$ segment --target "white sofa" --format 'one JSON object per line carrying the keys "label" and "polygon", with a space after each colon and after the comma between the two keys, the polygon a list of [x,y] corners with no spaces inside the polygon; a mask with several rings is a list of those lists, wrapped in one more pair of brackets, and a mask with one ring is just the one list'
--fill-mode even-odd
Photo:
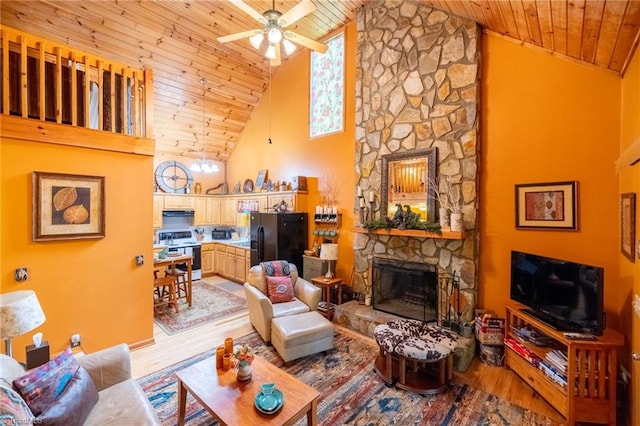
{"label": "white sofa", "polygon": [[264,272],[261,265],[256,265],[250,268],[244,287],[247,300],[250,320],[253,326],[266,343],[271,342],[272,319],[279,317],[289,316],[316,310],[322,295],[322,290],[299,276],[295,264],[289,262],[290,275],[294,288],[294,301],[273,304],[266,294]]}
{"label": "white sofa", "polygon": [[[98,393],[98,401],[92,408],[87,418],[81,423],[85,426],[128,425],[160,425],[160,421],[141,387],[131,375],[131,362],[129,349],[126,344],[120,344],[93,353],[78,357],[77,361],[86,370]],[[18,362],[4,354],[0,354],[0,386],[11,389],[13,380],[25,374],[25,369]],[[27,411],[26,418],[14,419],[14,423],[27,424],[38,424],[42,421]],[[57,406],[54,413],[57,418],[64,417],[65,406]],[[77,420],[71,412],[71,420],[67,420],[66,424],[78,424]],[[76,392],[72,398],[82,398]]]}

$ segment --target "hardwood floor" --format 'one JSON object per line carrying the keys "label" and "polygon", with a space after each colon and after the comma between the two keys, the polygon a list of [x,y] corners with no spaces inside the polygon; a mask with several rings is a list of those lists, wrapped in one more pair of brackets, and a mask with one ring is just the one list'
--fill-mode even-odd
{"label": "hardwood floor", "polygon": [[[222,320],[203,325],[174,335],[168,335],[155,324],[154,331],[155,344],[132,351],[132,373],[135,378],[139,378],[183,360],[211,349],[223,342],[225,337],[231,336],[235,339],[243,336],[253,331],[247,314],[228,321]],[[515,404],[546,416],[559,423],[564,423],[563,417],[520,378],[511,371],[501,367],[494,367],[484,364],[477,357],[466,372],[455,374],[455,382],[465,383],[510,401]],[[342,333],[355,334],[368,340],[375,346],[373,339],[366,337],[344,328],[336,326]],[[225,280],[218,277],[213,277],[206,280],[215,283]],[[238,295],[242,294],[239,289]]]}

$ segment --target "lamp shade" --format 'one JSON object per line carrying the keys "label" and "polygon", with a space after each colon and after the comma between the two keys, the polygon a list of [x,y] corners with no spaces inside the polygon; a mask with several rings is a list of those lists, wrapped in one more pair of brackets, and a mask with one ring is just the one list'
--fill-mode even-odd
{"label": "lamp shade", "polygon": [[43,324],[46,318],[42,310],[34,290],[22,290],[9,293],[0,294],[0,338],[7,339],[24,334]]}
{"label": "lamp shade", "polygon": [[323,260],[338,260],[338,244],[332,243],[324,243],[321,247],[320,255],[320,259]]}

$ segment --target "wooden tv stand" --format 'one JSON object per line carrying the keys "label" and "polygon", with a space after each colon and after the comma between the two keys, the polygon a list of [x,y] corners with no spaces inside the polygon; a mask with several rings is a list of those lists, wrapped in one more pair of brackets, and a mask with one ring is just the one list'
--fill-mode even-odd
{"label": "wooden tv stand", "polygon": [[[512,327],[529,326],[548,336],[554,341],[555,346],[566,353],[568,360],[568,372],[575,372],[567,375],[567,383],[566,388],[552,380],[540,369],[505,344],[505,366],[515,372],[566,418],[569,425],[579,422],[610,424],[616,424],[616,399],[617,351],[625,342],[622,334],[608,328],[596,341],[588,341],[570,340],[565,337],[563,332],[557,330],[523,311],[524,306],[515,304],[506,308],[506,335],[519,340],[513,332]],[[530,342],[524,342],[525,347],[542,359],[553,348],[537,346]]]}

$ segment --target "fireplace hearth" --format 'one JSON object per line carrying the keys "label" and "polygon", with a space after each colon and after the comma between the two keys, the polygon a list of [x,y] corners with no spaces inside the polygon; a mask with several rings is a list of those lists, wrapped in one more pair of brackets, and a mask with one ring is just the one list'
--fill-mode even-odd
{"label": "fireplace hearth", "polygon": [[373,309],[407,318],[428,322],[436,322],[438,317],[438,274],[435,266],[429,264],[374,257],[372,261],[372,293]]}

